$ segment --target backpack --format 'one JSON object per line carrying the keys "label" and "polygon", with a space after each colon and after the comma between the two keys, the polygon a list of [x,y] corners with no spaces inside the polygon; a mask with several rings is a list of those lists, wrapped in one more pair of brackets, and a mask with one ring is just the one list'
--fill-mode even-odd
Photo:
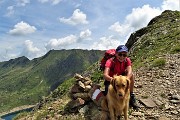
{"label": "backpack", "polygon": [[106,62],[108,59],[115,57],[116,50],[114,49],[108,49],[110,50],[106,50],[104,54],[104,56],[100,62],[100,70],[103,71],[104,71]]}

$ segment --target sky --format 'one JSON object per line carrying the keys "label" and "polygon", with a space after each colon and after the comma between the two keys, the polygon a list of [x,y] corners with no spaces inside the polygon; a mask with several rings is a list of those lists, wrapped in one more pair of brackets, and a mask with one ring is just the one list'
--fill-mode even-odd
{"label": "sky", "polygon": [[163,11],[168,10],[180,10],[180,0],[110,0],[43,0],[0,0],[0,62],[5,61],[16,58],[21,56],[25,56],[31,60],[35,58],[40,57],[44,55],[50,50],[72,49],[103,50],[115,48],[119,45],[126,43],[131,33],[135,32],[135,31],[147,26],[150,20],[156,16],[160,15]]}

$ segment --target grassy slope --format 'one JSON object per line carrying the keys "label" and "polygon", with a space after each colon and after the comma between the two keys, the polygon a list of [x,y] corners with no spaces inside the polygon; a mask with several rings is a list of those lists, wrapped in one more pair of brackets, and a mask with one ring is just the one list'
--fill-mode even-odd
{"label": "grassy slope", "polygon": [[176,19],[179,18],[180,18],[180,12],[176,11],[177,12],[170,12],[166,11],[168,12],[163,12],[163,14],[159,17],[154,18],[145,29],[146,30],[146,34],[143,35],[133,46],[131,50],[131,54],[130,55],[134,63],[134,67],[137,68],[146,65],[152,67],[153,67],[153,64],[155,64],[156,60],[162,57],[164,56],[162,55],[168,54],[175,53],[180,51],[180,19]]}

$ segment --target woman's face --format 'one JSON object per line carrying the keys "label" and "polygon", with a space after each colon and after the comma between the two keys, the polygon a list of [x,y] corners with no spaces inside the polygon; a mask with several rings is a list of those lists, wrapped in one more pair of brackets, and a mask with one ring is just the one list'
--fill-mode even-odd
{"label": "woman's face", "polygon": [[124,61],[127,56],[127,52],[116,52],[116,56],[119,61],[122,62]]}

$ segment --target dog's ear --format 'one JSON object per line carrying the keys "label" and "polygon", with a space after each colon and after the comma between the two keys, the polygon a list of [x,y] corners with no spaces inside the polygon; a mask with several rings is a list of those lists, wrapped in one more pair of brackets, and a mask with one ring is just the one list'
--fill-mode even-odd
{"label": "dog's ear", "polygon": [[116,92],[115,82],[116,78],[117,77],[113,77],[113,79],[111,79],[110,83],[113,87]]}
{"label": "dog's ear", "polygon": [[130,81],[127,77],[126,79],[127,84],[126,89],[126,93],[130,87]]}
{"label": "dog's ear", "polygon": [[114,87],[115,81],[115,79],[114,76],[112,80],[111,78],[110,84]]}

